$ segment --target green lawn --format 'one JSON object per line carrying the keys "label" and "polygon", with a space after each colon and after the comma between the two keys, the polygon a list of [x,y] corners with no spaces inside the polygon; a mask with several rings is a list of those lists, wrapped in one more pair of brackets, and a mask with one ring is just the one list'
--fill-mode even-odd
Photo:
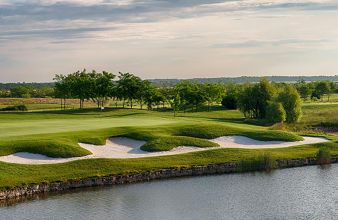
{"label": "green lawn", "polygon": [[[142,149],[150,151],[168,150],[181,145],[193,145],[199,147],[206,147],[217,146],[212,142],[204,140],[226,135],[242,135],[261,140],[273,140],[294,141],[303,139],[295,133],[271,129],[267,127],[246,124],[241,113],[237,111],[216,109],[213,111],[180,113],[175,118],[172,112],[165,112],[125,109],[107,109],[103,113],[94,109],[15,113],[0,113],[0,155],[6,155],[18,152],[27,152],[44,154],[53,157],[70,157],[86,155],[90,153],[79,146],[77,142],[83,142],[97,144],[103,144],[108,137],[115,136],[124,136],[147,141]],[[230,162],[237,162],[247,159],[264,152],[269,152],[275,159],[281,159],[313,157],[317,151],[319,146],[325,146],[330,148],[333,155],[338,155],[338,138],[330,136],[333,142],[317,145],[294,147],[282,149],[249,150],[239,149],[222,149],[156,158],[128,159],[97,159],[78,161],[63,164],[47,165],[23,165],[0,163],[0,187],[9,187],[38,182],[63,180],[93,176],[142,171],[152,169],[195,165]]]}

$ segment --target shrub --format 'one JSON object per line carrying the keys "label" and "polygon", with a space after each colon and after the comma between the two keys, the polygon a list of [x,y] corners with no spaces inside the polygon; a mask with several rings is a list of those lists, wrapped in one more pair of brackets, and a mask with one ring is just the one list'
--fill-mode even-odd
{"label": "shrub", "polygon": [[266,119],[270,122],[275,124],[276,123],[284,122],[286,119],[286,113],[284,108],[281,103],[274,102],[270,102],[267,107]]}
{"label": "shrub", "polygon": [[254,157],[250,159],[246,160],[240,162],[239,167],[240,171],[244,172],[251,171],[269,171],[275,168],[276,168],[276,160],[270,155],[272,154],[265,153],[264,154]]}
{"label": "shrub", "polygon": [[288,85],[283,92],[280,93],[278,97],[278,101],[281,102],[285,110],[286,114],[286,121],[289,123],[298,122],[302,115],[301,104],[301,99],[299,94],[295,88],[289,85]]}
{"label": "shrub", "polygon": [[13,106],[9,106],[1,109],[1,111],[26,111],[28,110],[26,106],[24,105],[17,105]]}
{"label": "shrub", "polygon": [[223,107],[225,107],[227,109],[233,109],[231,110],[237,109],[237,100],[235,96],[230,94],[227,95],[223,98],[221,103]]}
{"label": "shrub", "polygon": [[330,164],[331,162],[331,157],[330,150],[328,148],[322,147],[323,148],[319,148],[318,153],[317,151],[316,158],[317,164],[322,165],[326,164]]}

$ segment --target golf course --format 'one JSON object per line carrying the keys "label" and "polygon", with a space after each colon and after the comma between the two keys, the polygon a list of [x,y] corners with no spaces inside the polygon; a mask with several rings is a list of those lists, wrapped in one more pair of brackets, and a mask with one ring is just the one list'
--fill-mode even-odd
{"label": "golf course", "polygon": [[[17,187],[34,183],[43,183],[81,179],[89,177],[134,173],[167,168],[189,167],[199,165],[234,163],[239,163],[252,160],[263,155],[268,155],[275,160],[310,158],[314,158],[320,148],[329,149],[331,156],[338,155],[338,137],[333,134],[309,131],[305,129],[307,125],[316,126],[316,121],[312,118],[317,114],[337,115],[337,105],[311,104],[303,106],[304,115],[302,123],[295,124],[289,128],[277,129],[272,126],[255,125],[254,122],[246,120],[241,112],[237,110],[226,110],[221,107],[215,107],[210,110],[194,112],[180,112],[175,117],[172,111],[152,111],[137,109],[107,108],[103,111],[93,108],[88,108],[77,110],[46,110],[22,112],[4,112],[0,114],[0,156],[4,156],[22,152],[33,154],[43,155],[49,158],[69,158],[89,156],[91,152],[80,146],[80,144],[105,145],[108,138],[121,137],[144,142],[140,149],[145,152],[160,152],[171,151],[181,146],[200,148],[205,148],[201,151],[178,153],[174,155],[153,156],[141,158],[110,159],[106,158],[89,158],[54,164],[21,164],[0,162],[0,185],[1,189]],[[246,137],[258,141],[298,142],[309,136],[325,138],[322,143],[302,144],[297,146],[266,148],[245,149],[238,147],[229,147],[223,148],[211,140],[218,137],[237,136]],[[332,108],[328,113],[328,105]],[[294,131],[297,126],[302,128]],[[311,110],[316,106],[316,111]]]}

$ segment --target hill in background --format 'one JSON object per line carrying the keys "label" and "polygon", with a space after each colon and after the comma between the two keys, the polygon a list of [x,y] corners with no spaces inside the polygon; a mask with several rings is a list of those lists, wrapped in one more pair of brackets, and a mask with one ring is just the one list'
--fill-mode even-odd
{"label": "hill in background", "polygon": [[[273,76],[251,77],[247,76],[235,77],[229,77],[207,78],[199,78],[185,79],[184,80],[187,80],[198,83],[238,83],[259,82],[262,78],[266,78],[274,82],[295,82],[300,80],[304,80],[308,82],[315,81],[329,81],[338,82],[338,75],[333,76]],[[16,83],[0,83],[0,89],[8,90],[20,86],[26,86],[34,88],[50,87],[54,86],[54,82],[40,83],[29,83],[20,82]],[[182,79],[149,79],[153,84],[160,86],[171,86],[175,85],[181,81],[184,79]]]}

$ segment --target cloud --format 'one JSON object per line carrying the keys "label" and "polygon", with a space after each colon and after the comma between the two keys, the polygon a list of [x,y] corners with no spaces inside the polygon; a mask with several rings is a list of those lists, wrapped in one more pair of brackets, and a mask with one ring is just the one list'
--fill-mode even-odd
{"label": "cloud", "polygon": [[[145,0],[141,1],[129,0],[52,0],[19,0],[9,1],[5,0],[0,2],[0,28],[8,31],[3,34],[9,39],[12,33],[14,38],[23,37],[27,34],[27,37],[53,37],[54,32],[56,37],[60,37],[62,33],[67,37],[79,36],[81,34],[92,33],[97,26],[105,26],[105,24],[114,24],[143,23],[158,22],[168,19],[175,19],[190,18],[213,15],[219,13],[242,11],[247,11],[295,8],[303,10],[337,10],[338,4],[333,1],[327,0],[314,0],[310,1],[300,0],[289,1],[285,0],[209,0],[191,0],[187,1],[183,0]],[[71,28],[66,27],[71,21],[76,28]],[[83,20],[87,22],[87,29],[82,26]],[[40,29],[33,33],[29,29]],[[65,30],[69,28],[69,35]],[[97,31],[102,31],[99,27]],[[62,28],[61,23],[64,23]],[[77,34],[74,33],[78,30]]]}
{"label": "cloud", "polygon": [[213,44],[209,47],[214,48],[259,48],[265,46],[275,46],[273,47],[280,46],[297,46],[297,47],[306,45],[310,46],[313,45],[324,44],[329,44],[336,43],[335,41],[324,39],[314,39],[310,40],[306,39],[284,39],[280,40],[254,40],[237,42]]}
{"label": "cloud", "polygon": [[87,35],[83,35],[92,32],[104,31],[108,29],[109,28],[91,27],[83,27],[81,28],[71,28],[51,29],[49,30],[47,29],[30,30],[26,31],[5,31],[0,33],[0,40],[12,40],[16,38],[23,38],[21,37],[30,38],[62,38],[60,39],[67,38],[72,38],[90,37]]}
{"label": "cloud", "polygon": [[42,79],[41,75],[45,74],[44,80],[51,79],[49,72],[70,72],[83,67],[121,71],[131,71],[150,78],[172,76],[173,73],[186,73],[185,77],[194,76],[207,72],[211,74],[230,72],[239,74],[251,70],[256,72],[276,69],[280,60],[290,63],[290,68],[283,67],[283,70],[307,70],[312,69],[318,71],[315,65],[320,64],[325,70],[338,69],[332,55],[338,47],[338,31],[334,28],[338,22],[337,12],[338,2],[329,0],[90,0],[0,0],[0,64],[8,79],[19,80],[23,76],[18,73],[24,72],[38,80]]}

